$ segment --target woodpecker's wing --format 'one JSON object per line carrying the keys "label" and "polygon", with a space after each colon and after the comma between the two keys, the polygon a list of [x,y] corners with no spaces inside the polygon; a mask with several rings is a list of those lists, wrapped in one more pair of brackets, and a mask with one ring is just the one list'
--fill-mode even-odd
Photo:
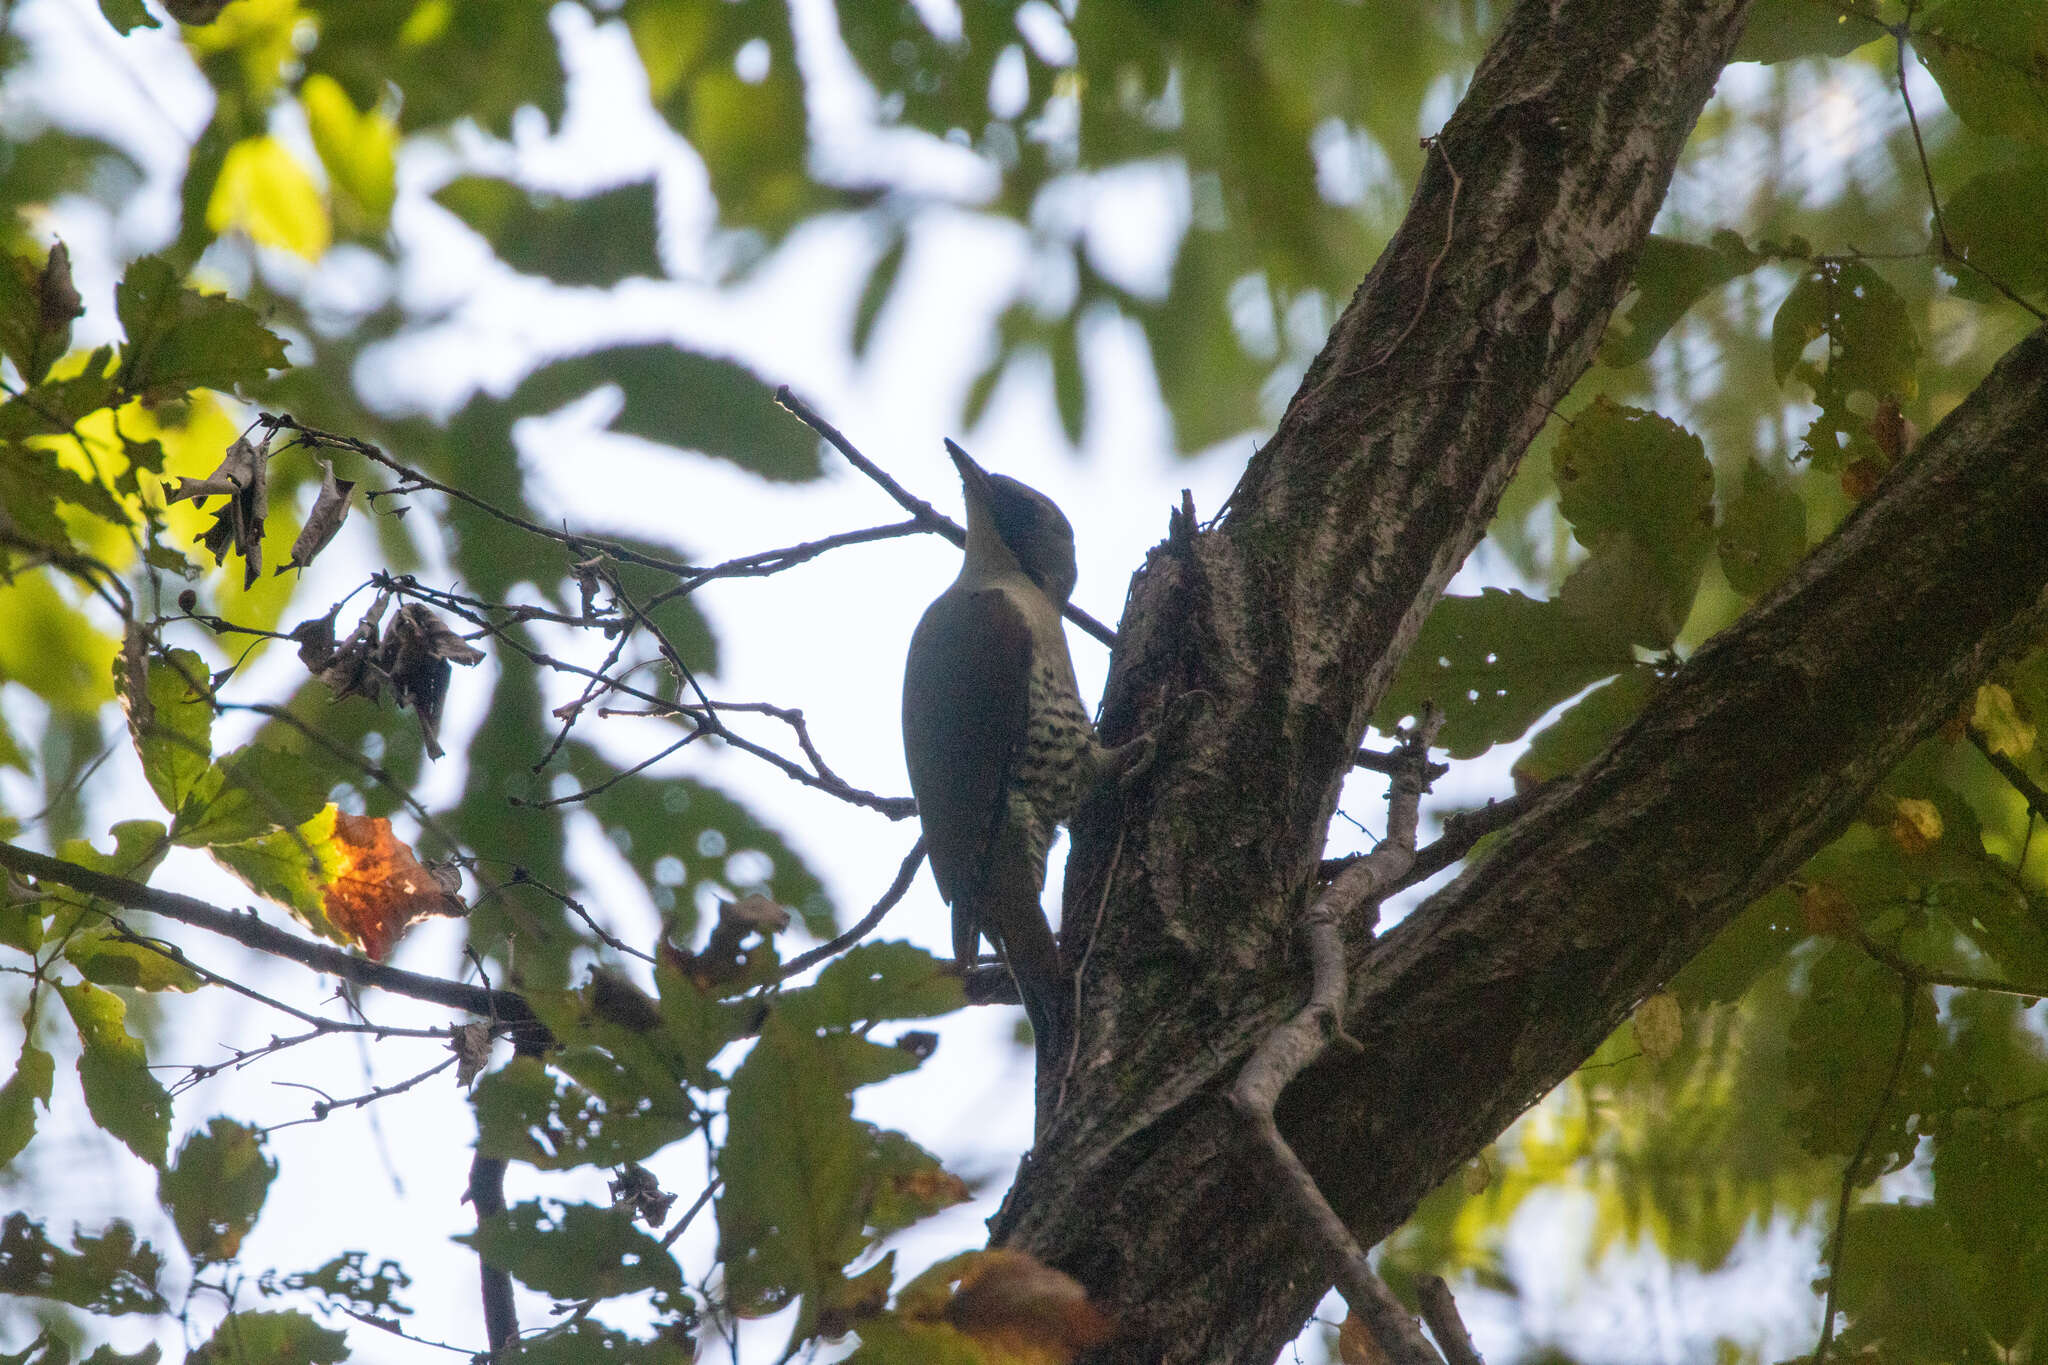
{"label": "woodpecker's wing", "polygon": [[902,715],[906,760],[933,872],[944,900],[959,907],[975,897],[976,868],[986,868],[989,845],[1006,814],[1006,791],[1027,731],[1032,645],[1028,626],[1021,612],[1001,590],[954,588],[932,602],[913,635],[906,668]]}

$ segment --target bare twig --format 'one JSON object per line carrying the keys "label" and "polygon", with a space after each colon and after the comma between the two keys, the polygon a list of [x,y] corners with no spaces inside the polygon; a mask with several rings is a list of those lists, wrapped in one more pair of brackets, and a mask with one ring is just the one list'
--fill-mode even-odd
{"label": "bare twig", "polygon": [[1823,1322],[1820,1335],[1810,1365],[1825,1365],[1832,1342],[1848,1214],[1857,1182],[1857,1175],[1867,1158],[1885,1111],[1889,1106],[1902,1076],[1909,1049],[1917,1000],[1917,984],[1903,975],[1900,980],[1902,1013],[1898,1037],[1887,1080],[1876,1101],[1854,1154],[1846,1165],[1839,1188],[1834,1227],[1830,1238],[1827,1284],[1823,1306]]}
{"label": "bare twig", "polygon": [[[858,470],[872,480],[912,516],[919,529],[929,530],[943,536],[957,546],[965,546],[965,531],[928,503],[912,494],[884,470],[863,454],[834,426],[784,385],[778,388],[775,396],[778,403],[829,443]],[[1063,607],[1063,615],[1086,633],[1106,646],[1115,647],[1116,633],[1088,613],[1070,603]]]}
{"label": "bare twig", "polygon": [[843,951],[871,932],[906,892],[926,851],[924,838],[920,837],[903,859],[895,877],[876,904],[854,925],[828,942],[798,955],[779,970],[777,980],[785,980]]}
{"label": "bare twig", "polygon": [[1403,738],[1400,753],[1408,762],[1390,784],[1388,835],[1376,850],[1347,867],[1317,895],[1302,920],[1312,965],[1311,995],[1300,1011],[1266,1035],[1240,1073],[1228,1097],[1277,1165],[1288,1194],[1306,1215],[1336,1265],[1336,1283],[1381,1350],[1396,1365],[1443,1365],[1415,1322],[1372,1269],[1365,1252],[1325,1199],[1313,1176],[1281,1134],[1273,1114],[1283,1088],[1335,1041],[1356,1048],[1344,1029],[1343,1009],[1346,990],[1343,927],[1369,908],[1373,910],[1413,862],[1420,798],[1429,778],[1428,746],[1444,718],[1431,707]]}
{"label": "bare twig", "polygon": [[1973,744],[1997,772],[2017,791],[2023,796],[2030,812],[2048,821],[2048,792],[2009,757],[1993,749],[1982,730],[1971,724],[1966,730]]}
{"label": "bare twig", "polygon": [[[1416,851],[1411,866],[1387,887],[1386,897],[1425,881],[1464,857],[1486,835],[1507,827],[1529,810],[1546,789],[1546,783],[1488,803],[1481,807],[1452,813],[1443,819],[1441,837]],[[1328,881],[1365,856],[1361,854],[1323,861],[1319,869],[1319,878]]]}

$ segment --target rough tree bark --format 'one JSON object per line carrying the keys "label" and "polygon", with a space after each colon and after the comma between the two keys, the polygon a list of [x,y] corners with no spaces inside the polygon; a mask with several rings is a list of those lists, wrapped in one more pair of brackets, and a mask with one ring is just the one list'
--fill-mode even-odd
{"label": "rough tree bark", "polygon": [[[1299,1329],[1332,1276],[1222,1096],[1260,1034],[1299,1005],[1307,983],[1296,927],[1341,785],[1369,714],[1425,614],[1480,535],[1523,449],[1588,363],[1691,129],[1739,32],[1747,0],[1528,0],[1515,9],[1431,153],[1408,218],[1361,288],[1214,531],[1178,525],[1135,580],[1113,664],[1103,729],[1115,741],[1156,720],[1165,698],[1202,688],[1214,703],[1120,810],[1089,810],[1077,824],[1066,889],[1066,943],[1086,964],[1076,1060],[1043,1092],[1057,1107],[994,1225],[995,1237],[1064,1267],[1116,1310],[1125,1332],[1091,1361],[1267,1363]],[[1381,939],[1351,925],[1351,1028],[1366,1050],[1312,1069],[1282,1099],[1281,1126],[1363,1244],[1377,1243],[1435,1186],[1576,1067],[1638,1002],[1844,825],[1885,771],[1955,708],[1999,656],[2048,626],[2048,335],[2022,344],[1789,581],[1694,656],[1608,752],[1529,811],[1489,856]]]}

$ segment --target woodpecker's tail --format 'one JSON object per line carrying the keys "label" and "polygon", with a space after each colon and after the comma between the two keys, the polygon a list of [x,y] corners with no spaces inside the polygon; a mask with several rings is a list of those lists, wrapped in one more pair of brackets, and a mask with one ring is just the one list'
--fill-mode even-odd
{"label": "woodpecker's tail", "polygon": [[1071,980],[1040,904],[1045,862],[1035,855],[1026,838],[1012,827],[999,834],[991,851],[989,872],[973,901],[973,923],[999,948],[1019,989],[1019,993],[1033,1027],[1039,1070],[1043,1077],[1064,1066],[1072,1016]]}

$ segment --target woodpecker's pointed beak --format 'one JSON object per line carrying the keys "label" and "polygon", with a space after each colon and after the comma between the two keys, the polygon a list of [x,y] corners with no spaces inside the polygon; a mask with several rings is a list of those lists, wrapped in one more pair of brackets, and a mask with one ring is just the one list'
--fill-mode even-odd
{"label": "woodpecker's pointed beak", "polygon": [[944,444],[960,475],[970,500],[985,508],[992,504],[993,498],[989,474],[954,441],[947,437]]}

